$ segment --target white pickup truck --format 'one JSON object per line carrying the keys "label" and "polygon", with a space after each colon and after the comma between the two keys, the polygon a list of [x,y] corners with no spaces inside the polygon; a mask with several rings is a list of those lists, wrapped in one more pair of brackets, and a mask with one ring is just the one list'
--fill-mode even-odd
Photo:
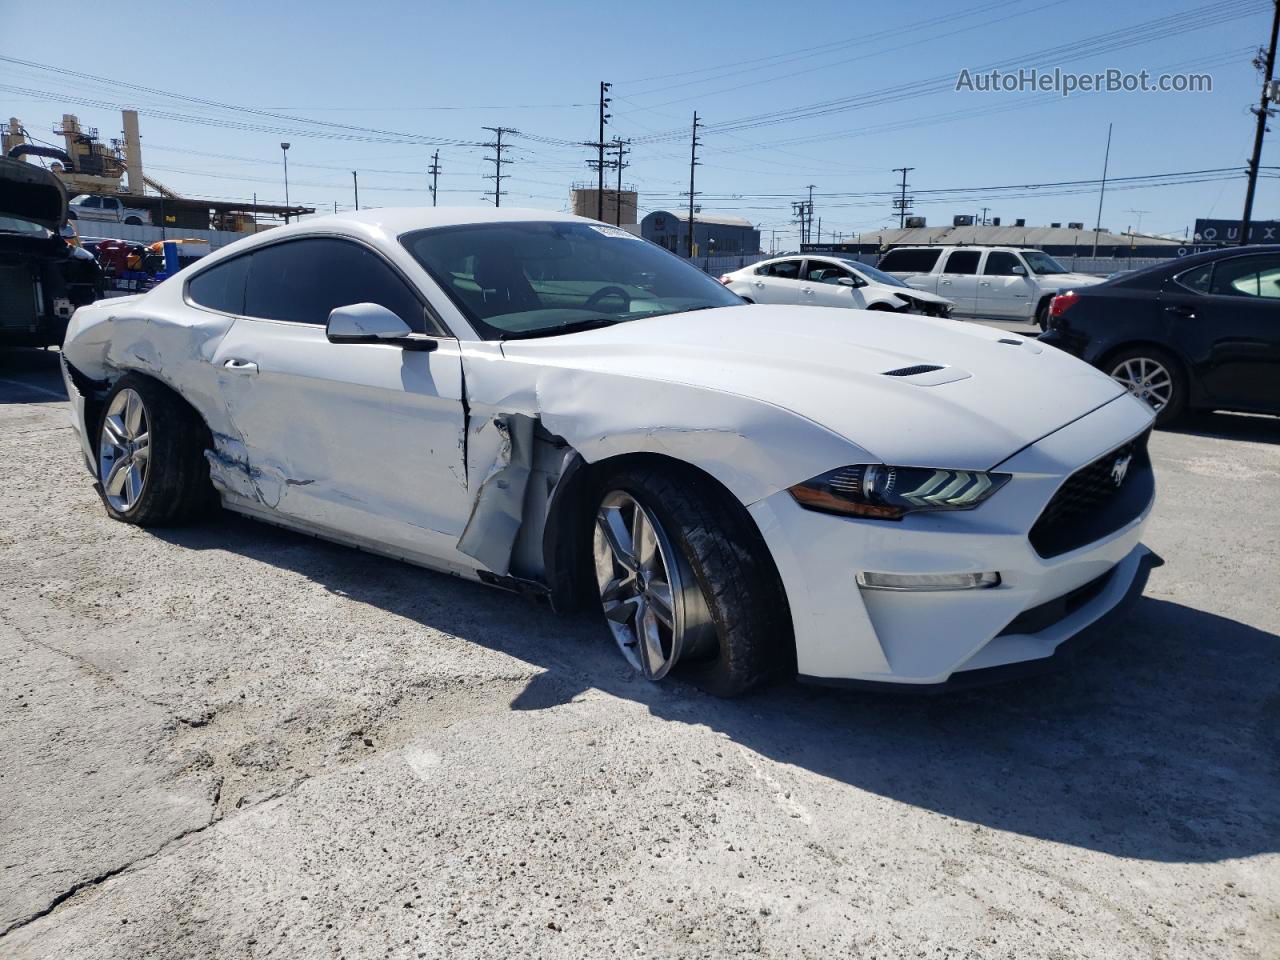
{"label": "white pickup truck", "polygon": [[892,248],[880,258],[877,268],[900,279],[913,288],[943,296],[955,302],[954,315],[1031,320],[1045,328],[1049,301],[1062,290],[1100,283],[1103,278],[1069,272],[1052,257],[1040,250],[1005,247],[966,246],[962,247],[924,246]]}
{"label": "white pickup truck", "polygon": [[150,224],[150,214],[147,210],[127,207],[122,198],[109,196],[87,195],[79,195],[68,204],[68,217],[72,219],[113,222],[134,225]]}

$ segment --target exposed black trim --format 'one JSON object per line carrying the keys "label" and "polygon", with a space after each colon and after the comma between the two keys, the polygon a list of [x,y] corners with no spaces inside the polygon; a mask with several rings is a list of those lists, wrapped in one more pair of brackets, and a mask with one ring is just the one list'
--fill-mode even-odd
{"label": "exposed black trim", "polygon": [[1163,559],[1149,551],[1140,560],[1131,585],[1117,604],[1080,632],[1061,643],[1050,656],[1016,663],[956,672],[944,682],[923,685],[853,679],[817,677],[801,674],[796,677],[800,682],[815,685],[905,695],[931,696],[1040,676],[1072,665],[1078,655],[1094,643],[1127,612],[1145,590],[1150,570],[1163,565]]}

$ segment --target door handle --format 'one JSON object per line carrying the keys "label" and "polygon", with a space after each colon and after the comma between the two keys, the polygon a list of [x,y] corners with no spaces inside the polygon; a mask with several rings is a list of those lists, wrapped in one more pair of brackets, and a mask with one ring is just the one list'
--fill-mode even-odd
{"label": "door handle", "polygon": [[991,283],[987,281],[980,281],[979,285],[982,286],[986,287],[990,287]]}
{"label": "door handle", "polygon": [[807,295],[812,294],[813,291],[811,287],[803,287],[801,290],[802,293]]}
{"label": "door handle", "polygon": [[1183,305],[1172,305],[1165,308],[1165,312],[1187,319],[1195,319],[1195,312],[1193,308]]}
{"label": "door handle", "polygon": [[225,361],[223,365],[225,369],[240,373],[249,374],[256,374],[259,369],[256,362],[233,358]]}
{"label": "door handle", "polygon": [[947,279],[942,279],[939,281],[940,285],[952,285],[952,281]]}
{"label": "door handle", "polygon": [[758,288],[764,288],[765,284],[762,280],[758,280],[753,283]]}

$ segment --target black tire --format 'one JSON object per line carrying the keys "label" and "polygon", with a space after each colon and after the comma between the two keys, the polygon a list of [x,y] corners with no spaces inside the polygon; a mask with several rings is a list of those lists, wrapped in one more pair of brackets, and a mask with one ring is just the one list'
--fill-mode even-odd
{"label": "black tire", "polygon": [[890,312],[896,312],[892,307],[883,303],[870,304],[866,309],[873,311]]}
{"label": "black tire", "polygon": [[1156,346],[1141,345],[1123,349],[1108,356],[1100,368],[1109,375],[1126,362],[1145,359],[1158,363],[1168,372],[1172,387],[1172,391],[1168,402],[1156,412],[1156,425],[1162,427],[1175,421],[1185,412],[1188,395],[1188,378],[1182,363],[1169,352]]}
{"label": "black tire", "polygon": [[1046,331],[1048,323],[1048,312],[1050,303],[1050,299],[1044,299],[1038,306],[1035,313],[1034,321],[1038,326],[1041,331]]}
{"label": "black tire", "polygon": [[741,297],[745,303],[754,305],[755,301],[748,297]]}
{"label": "black tire", "polygon": [[767,546],[744,507],[712,480],[688,467],[643,465],[621,470],[606,477],[591,501],[593,511],[609,491],[620,490],[629,494],[654,515],[675,547],[687,559],[711,614],[717,641],[716,651],[707,658],[677,663],[673,673],[718,697],[735,697],[763,684],[794,664],[794,642],[787,597]]}
{"label": "black tire", "polygon": [[113,519],[145,527],[172,525],[189,521],[206,512],[216,500],[204,451],[208,445],[208,430],[193,409],[168,388],[144,376],[129,374],[117,381],[101,406],[95,423],[92,445],[95,452],[100,448],[105,418],[116,395],[127,389],[135,391],[142,399],[147,420],[149,441],[148,465],[141,493],[128,509],[121,510],[112,505],[104,487],[100,456],[98,491],[109,514]]}
{"label": "black tire", "polygon": [[136,216],[130,216],[125,219],[124,223],[127,225],[142,225],[142,222],[140,218]]}

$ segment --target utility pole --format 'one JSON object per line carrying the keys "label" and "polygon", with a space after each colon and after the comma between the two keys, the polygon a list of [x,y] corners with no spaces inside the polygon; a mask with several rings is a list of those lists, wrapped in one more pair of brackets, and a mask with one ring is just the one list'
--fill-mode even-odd
{"label": "utility pole", "polygon": [[898,209],[900,221],[900,228],[905,228],[905,219],[908,212],[908,201],[906,192],[908,184],[907,181],[907,174],[916,168],[904,167],[902,168],[893,168],[893,172],[901,172],[902,178],[899,198],[894,204]]}
{"label": "utility pole", "polygon": [[987,213],[990,208],[987,207],[983,207],[979,224],[983,226],[987,225]]}
{"label": "utility pole", "polygon": [[697,158],[697,149],[700,144],[698,133],[700,121],[696,110],[693,115],[691,146],[690,179],[688,215],[688,231],[687,252],[690,259],[694,258],[694,208],[695,198],[697,194],[695,190],[695,168],[699,164]]}
{"label": "utility pole", "polygon": [[353,170],[352,172],[354,193],[355,205],[356,212],[360,210],[358,191],[358,178],[357,171]]}
{"label": "utility pole", "polygon": [[439,161],[439,152],[437,149],[432,157],[432,163],[428,171],[432,178],[430,190],[433,208],[437,205],[438,177],[440,172]]}
{"label": "utility pole", "polygon": [[1125,211],[1137,215],[1137,226],[1130,232],[1135,232],[1141,235],[1141,226],[1142,216],[1146,213],[1151,211],[1147,210],[1130,208]]}
{"label": "utility pole", "polygon": [[599,102],[599,118],[598,139],[595,145],[598,150],[598,157],[596,163],[598,175],[597,220],[603,222],[603,201],[605,158],[604,128],[610,116],[606,111],[606,107],[612,100],[606,96],[607,91],[611,88],[611,84],[603,81],[600,83]]}
{"label": "utility pole", "polygon": [[289,199],[288,179],[287,158],[287,152],[290,146],[289,142],[281,142],[280,146],[282,150],[284,170],[285,205],[286,209],[285,216],[285,222],[287,226],[289,222],[289,215],[288,210],[290,206]]}
{"label": "utility pole", "polygon": [[1280,0],[1275,0],[1269,46],[1265,55],[1265,77],[1259,107],[1252,108],[1257,117],[1257,124],[1253,150],[1249,163],[1245,204],[1241,222],[1240,246],[1248,243],[1256,185],[1267,121],[1271,114],[1268,103],[1277,101],[1277,92],[1273,87],[1273,78],[1276,56],[1277,36],[1280,31]]}
{"label": "utility pole", "polygon": [[617,157],[614,163],[617,169],[617,187],[615,197],[615,225],[620,226],[622,213],[622,170],[629,165],[624,162],[624,156],[628,151],[623,147],[631,141],[618,137],[614,139],[613,144],[617,151]]}
{"label": "utility pole", "polygon": [[821,218],[818,218],[817,225],[817,244],[821,246],[822,240],[822,233]]}
{"label": "utility pole", "polygon": [[513,128],[500,127],[483,127],[495,134],[495,141],[481,145],[495,150],[495,156],[483,158],[495,164],[495,173],[491,175],[485,175],[485,179],[494,179],[494,191],[485,191],[486,195],[492,193],[494,199],[495,207],[500,207],[501,196],[505,193],[501,186],[501,181],[509,176],[501,173],[504,160],[503,151],[509,148],[509,144],[504,145],[502,139],[504,134],[515,134],[519,132]]}
{"label": "utility pole", "polygon": [[1101,183],[1098,210],[1095,226],[1095,233],[1092,253],[1092,257],[1097,258],[1098,239],[1100,232],[1100,225],[1109,161],[1109,151],[1113,125],[1109,122],[1104,161],[1104,165]]}

